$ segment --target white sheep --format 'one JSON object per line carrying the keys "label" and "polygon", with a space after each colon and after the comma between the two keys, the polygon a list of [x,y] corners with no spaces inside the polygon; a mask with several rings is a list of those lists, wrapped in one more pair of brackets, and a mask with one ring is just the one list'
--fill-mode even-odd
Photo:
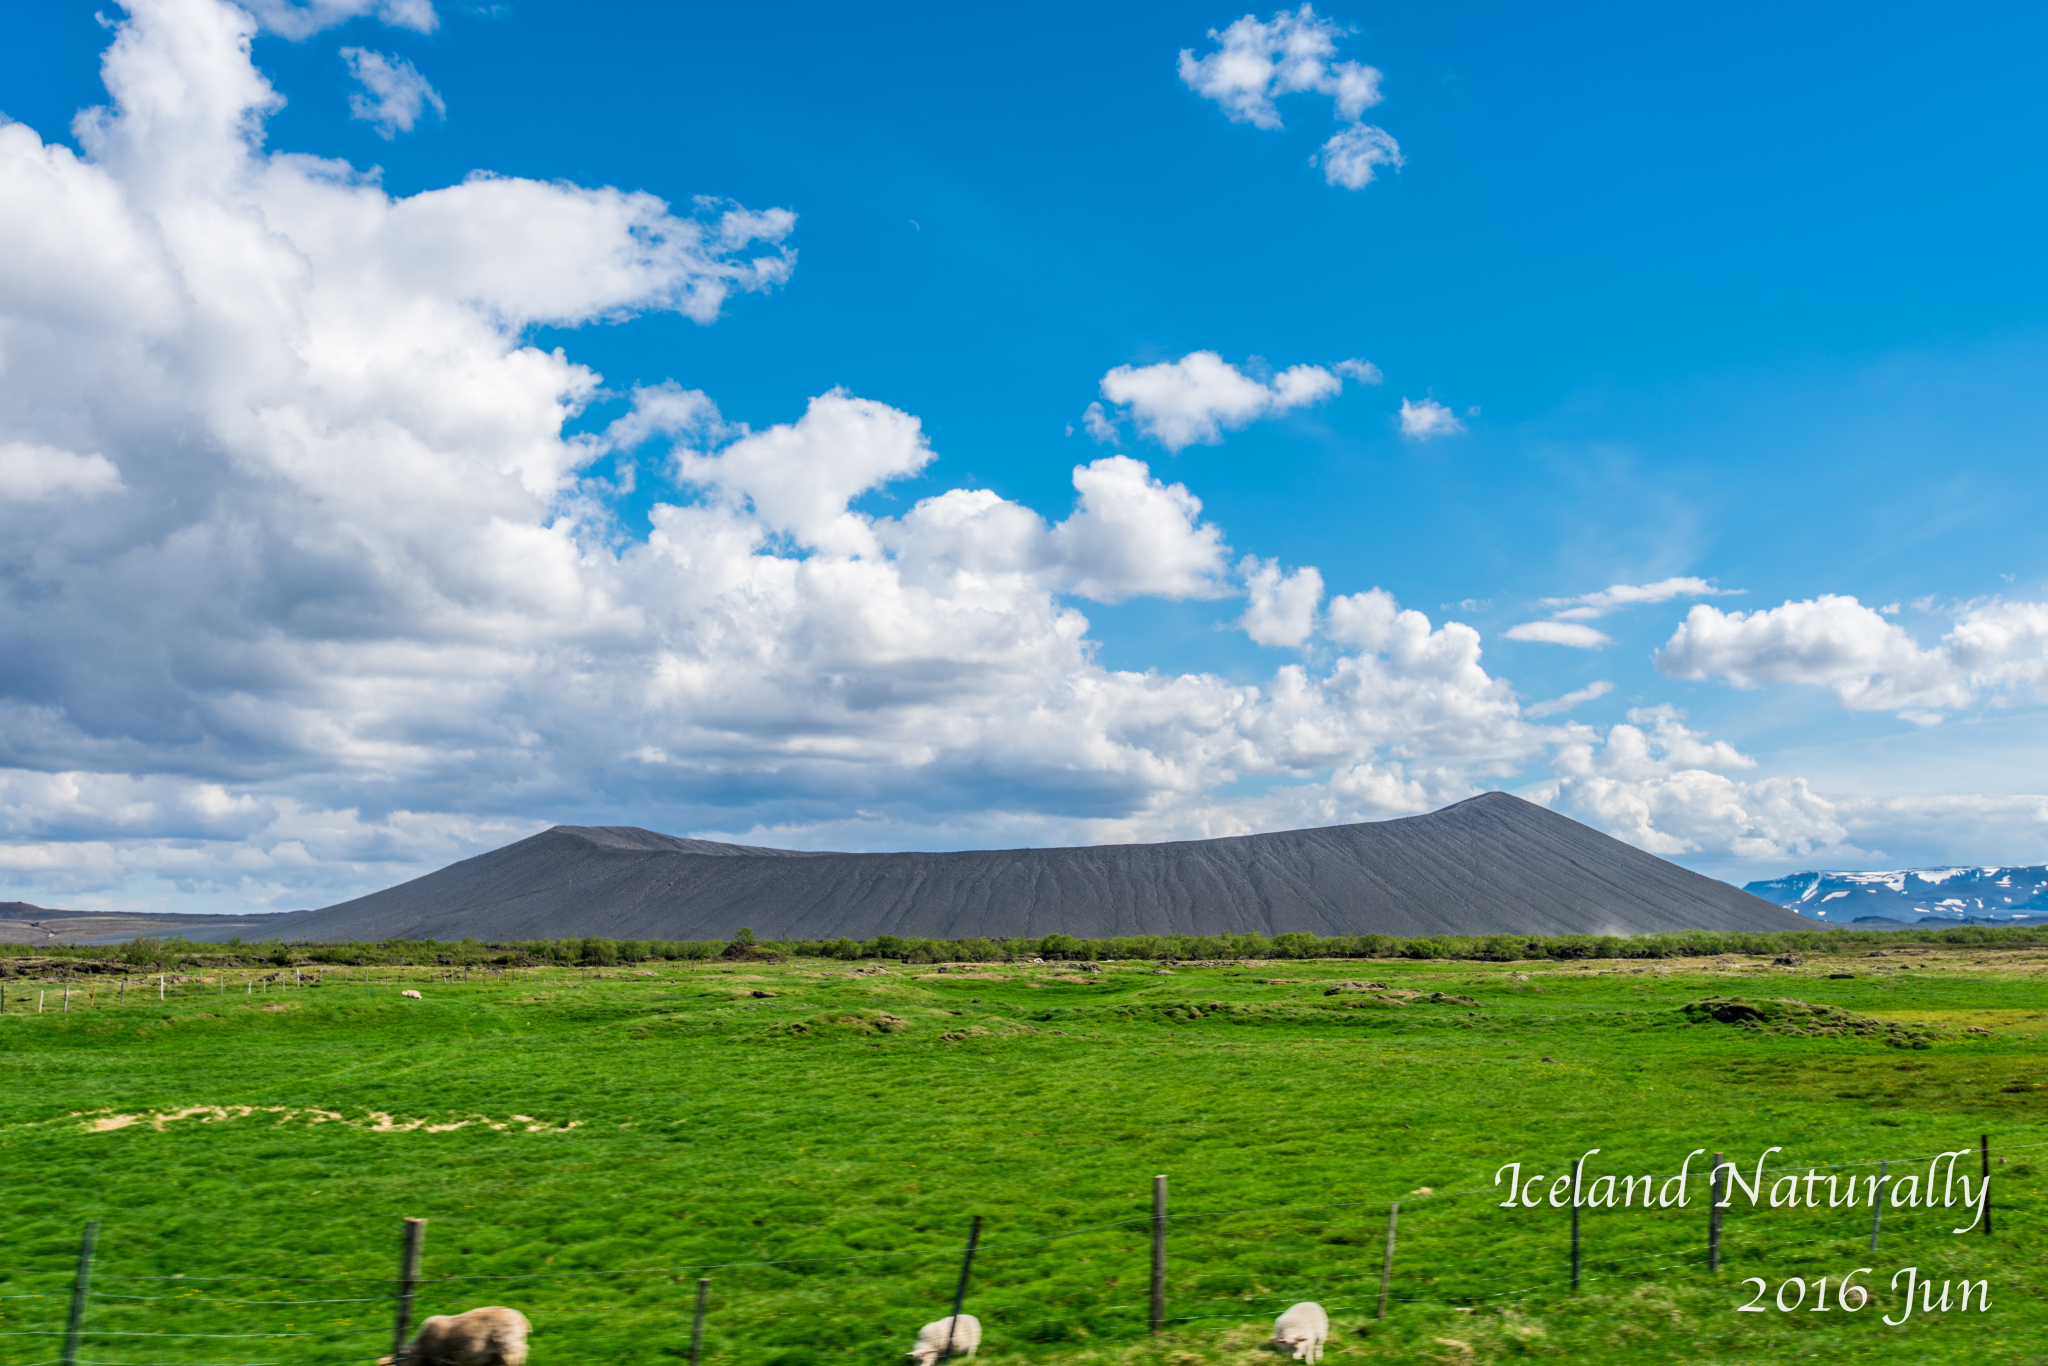
{"label": "white sheep", "polygon": [[[527,1338],[531,1330],[530,1322],[516,1310],[496,1306],[473,1309],[458,1315],[428,1317],[406,1351],[406,1366],[523,1366],[527,1358]],[[395,1358],[382,1357],[378,1366],[388,1366]]]}
{"label": "white sheep", "polygon": [[950,1334],[953,1349],[951,1355],[974,1357],[981,1339],[981,1325],[974,1315],[959,1314],[956,1320],[950,1316],[924,1326],[915,1345],[906,1356],[916,1366],[932,1366],[947,1354],[946,1349]]}
{"label": "white sheep", "polygon": [[1319,1359],[1328,1336],[1329,1322],[1327,1312],[1316,1302],[1301,1302],[1292,1306],[1279,1316],[1274,1325],[1274,1339],[1281,1348],[1291,1350],[1295,1360],[1313,1363]]}

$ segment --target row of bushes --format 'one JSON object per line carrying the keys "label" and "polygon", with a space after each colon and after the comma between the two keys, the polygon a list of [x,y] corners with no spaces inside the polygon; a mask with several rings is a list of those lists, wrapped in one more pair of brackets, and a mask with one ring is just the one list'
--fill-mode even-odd
{"label": "row of bushes", "polygon": [[628,940],[594,937],[488,944],[472,939],[455,942],[393,940],[357,943],[194,943],[145,937],[114,948],[60,945],[0,945],[0,956],[116,958],[139,967],[199,962],[232,966],[319,964],[359,966],[417,964],[464,966],[610,965],[636,962],[778,957],[893,960],[902,962],[1055,960],[1179,960],[1362,958],[1452,959],[1492,961],[1685,958],[1729,954],[1751,956],[1918,944],[1975,947],[2020,947],[2048,943],[2048,927],[1944,926],[1881,931],[1825,930],[1760,933],[1684,932],[1641,936],[1523,935],[1403,937],[1379,934],[1319,936],[1310,933],[1136,936],[1087,940],[1057,933],[1035,938],[976,938],[953,940],[883,936],[868,940],[793,940],[761,943],[745,928],[731,941]]}

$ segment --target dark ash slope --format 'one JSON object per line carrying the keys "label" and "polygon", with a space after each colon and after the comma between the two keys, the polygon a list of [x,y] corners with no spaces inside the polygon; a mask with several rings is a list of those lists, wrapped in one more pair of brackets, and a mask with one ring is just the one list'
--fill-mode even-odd
{"label": "dark ash slope", "polygon": [[0,902],[0,943],[29,944],[114,944],[145,936],[183,936],[216,943],[236,935],[251,941],[275,936],[292,939],[289,918],[304,912],[281,912],[234,915],[194,913],[127,913],[48,909],[21,902]]}
{"label": "dark ash slope", "polygon": [[629,827],[559,827],[385,891],[293,918],[291,935],[308,941],[406,938],[506,940],[598,935],[621,938],[723,939],[745,925],[762,938],[865,939],[884,934],[941,938],[1309,931],[1321,934],[1643,933],[1684,929],[1777,931],[1811,925],[1797,915],[1715,880],[1690,872],[1531,803],[1497,792],[1412,818],[1215,840],[1055,849],[893,854],[804,853],[687,840]]}

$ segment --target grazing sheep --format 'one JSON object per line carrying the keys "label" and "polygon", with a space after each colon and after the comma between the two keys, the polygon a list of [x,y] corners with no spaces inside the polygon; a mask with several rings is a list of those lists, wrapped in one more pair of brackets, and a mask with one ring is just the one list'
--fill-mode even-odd
{"label": "grazing sheep", "polygon": [[1292,1306],[1277,1318],[1274,1328],[1274,1339],[1281,1348],[1291,1350],[1295,1360],[1313,1363],[1320,1358],[1329,1330],[1328,1314],[1320,1305],[1314,1302],[1301,1302]]}
{"label": "grazing sheep", "polygon": [[423,999],[422,995],[418,990],[406,989],[401,992],[402,997],[418,1000]]}
{"label": "grazing sheep", "polygon": [[932,1366],[944,1356],[950,1331],[954,1355],[975,1356],[981,1337],[981,1326],[977,1317],[961,1313],[956,1322],[951,1316],[928,1324],[921,1330],[916,1344],[907,1354],[908,1360],[918,1366]]}
{"label": "grazing sheep", "polygon": [[[458,1315],[428,1317],[406,1351],[406,1366],[525,1366],[530,1323],[520,1312],[504,1307],[480,1307]],[[378,1366],[392,1366],[393,1356],[380,1359]]]}

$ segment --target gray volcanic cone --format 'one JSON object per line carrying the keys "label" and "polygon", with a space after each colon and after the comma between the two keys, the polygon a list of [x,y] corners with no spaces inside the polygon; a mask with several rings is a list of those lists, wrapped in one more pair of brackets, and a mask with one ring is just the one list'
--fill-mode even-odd
{"label": "gray volcanic cone", "polygon": [[1719,881],[1688,871],[1532,803],[1491,792],[1430,814],[1395,820],[1200,841],[1000,851],[871,854],[794,852],[679,838],[630,827],[559,827],[395,887],[291,919],[292,938],[329,941],[395,938],[509,940],[593,935],[640,939],[724,939],[744,924],[764,939],[1035,937],[1057,932],[1089,939],[1125,935],[1308,931],[1320,934],[1634,934],[1688,929],[1766,931],[1812,927],[1804,918]]}

